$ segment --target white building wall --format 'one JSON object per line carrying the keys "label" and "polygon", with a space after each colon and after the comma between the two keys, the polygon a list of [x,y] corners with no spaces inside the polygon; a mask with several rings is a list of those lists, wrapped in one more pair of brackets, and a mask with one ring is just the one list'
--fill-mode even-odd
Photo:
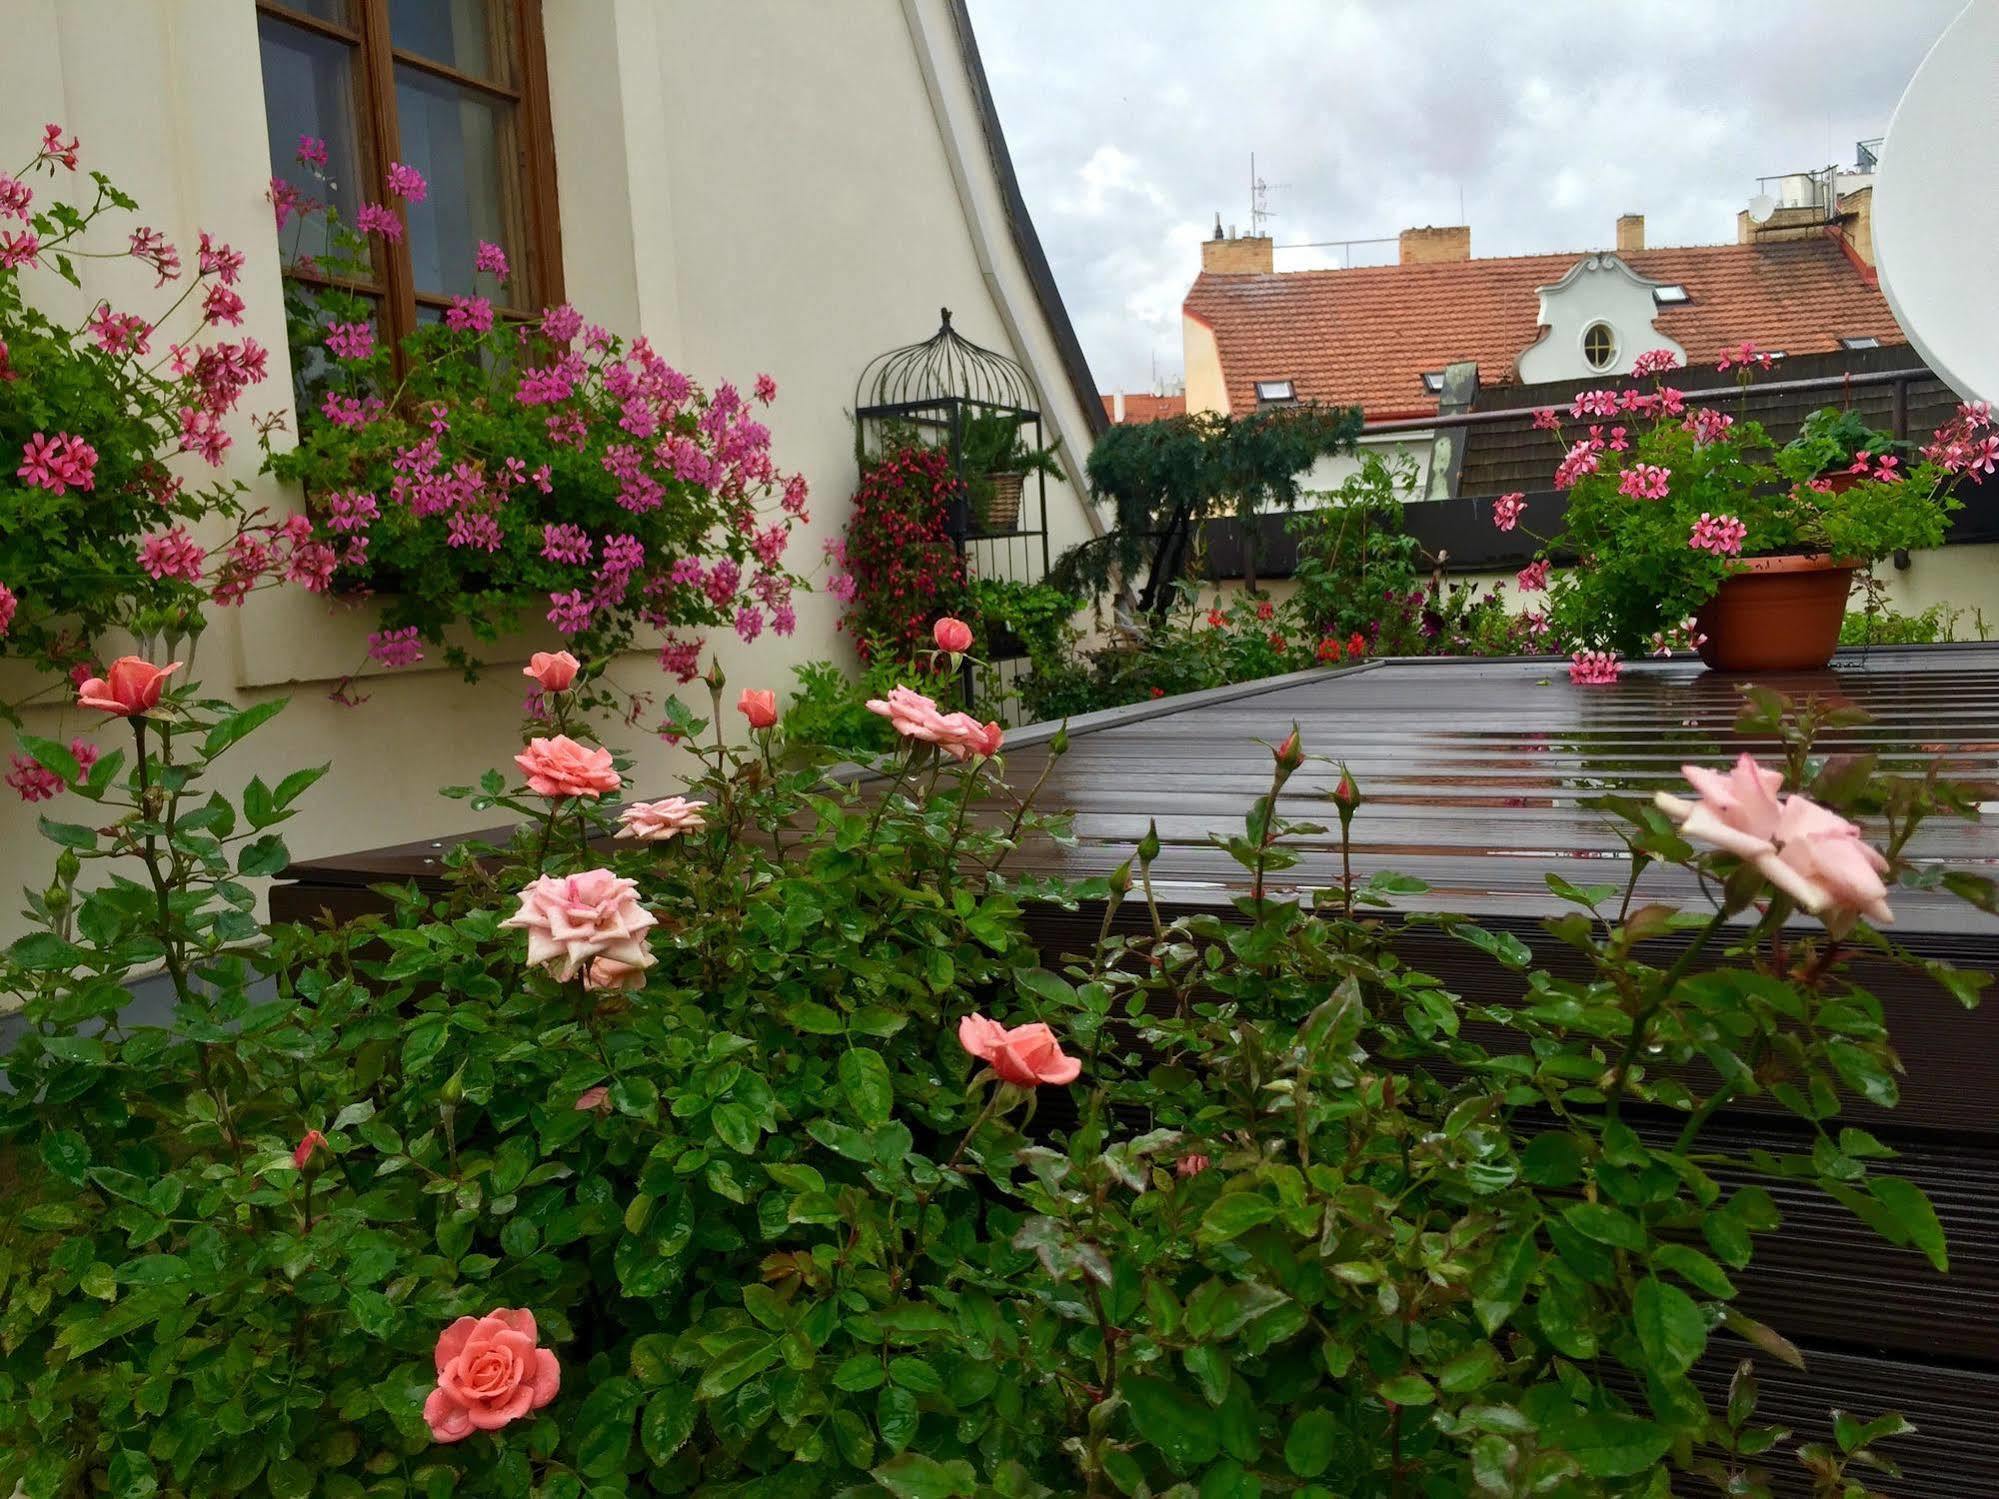
{"label": "white building wall", "polygon": [[[1539,289],[1542,338],[1519,355],[1519,380],[1527,385],[1547,380],[1605,378],[1629,373],[1638,354],[1663,347],[1684,358],[1684,348],[1654,328],[1657,309],[1652,290],[1659,284],[1639,275],[1613,254],[1596,254],[1583,257],[1557,284]],[[1598,322],[1606,323],[1616,334],[1616,357],[1601,370],[1592,367],[1582,352],[1585,332]]]}
{"label": "white building wall", "polygon": [[[982,134],[947,143],[942,128],[965,129],[972,101],[942,0],[848,0],[836,7],[744,0],[723,5],[632,0],[546,0],[545,15],[567,294],[588,318],[651,341],[704,384],[771,372],[781,391],[770,415],[777,463],[810,479],[812,524],[793,541],[793,563],[805,568],[843,527],[855,477],[850,412],[860,367],[881,350],[930,336],[945,305],[967,337],[1024,359],[1075,471],[1088,455],[1088,427],[1013,250]],[[281,355],[244,410],[289,409],[279,270],[270,210],[257,27],[252,0],[11,0],[0,64],[0,161],[27,157],[47,120],[79,134],[85,161],[141,200],[139,217],[190,252],[199,228],[246,251],[244,332]],[[331,759],[333,767],[285,830],[295,855],[309,856],[467,829],[491,821],[434,792],[508,761],[515,747],[523,655],[556,643],[544,629],[487,654],[495,665],[477,685],[431,663],[366,680],[370,701],[351,709],[327,701],[327,687],[361,661],[372,615],[285,590],[218,614],[200,643],[193,669],[210,695],[252,700],[288,692],[293,706],[228,762],[238,780]],[[850,653],[832,598],[800,595],[796,636],[743,647],[731,634],[714,642],[733,684],[787,688],[795,662]],[[635,730],[612,735],[638,754],[637,786],[663,792],[684,772],[673,751]],[[30,879],[39,863],[33,808],[0,796],[0,841]],[[122,727],[65,707],[30,710],[30,733],[114,742]],[[259,475],[246,414],[227,474],[250,482],[256,502],[281,510],[295,499]],[[1082,538],[1090,524],[1073,482],[1049,488],[1054,551]],[[117,263],[90,263],[89,285],[143,310],[161,305]],[[619,680],[661,694],[673,689],[647,654],[619,663]],[[0,667],[0,697],[16,701],[33,679]]]}

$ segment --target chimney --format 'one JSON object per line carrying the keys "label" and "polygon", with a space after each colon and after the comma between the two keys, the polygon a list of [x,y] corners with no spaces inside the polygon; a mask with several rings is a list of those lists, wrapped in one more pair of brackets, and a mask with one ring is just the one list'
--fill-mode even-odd
{"label": "chimney", "polygon": [[1401,230],[1399,238],[1399,262],[1404,265],[1466,261],[1470,259],[1470,230],[1468,226],[1426,227]]}
{"label": "chimney", "polygon": [[1218,216],[1214,236],[1202,242],[1202,271],[1220,274],[1271,274],[1274,270],[1274,242],[1268,235],[1237,236],[1232,229],[1226,239],[1222,235]]}
{"label": "chimney", "polygon": [[1871,185],[1843,195],[1839,200],[1841,236],[1853,254],[1862,264],[1872,269],[1875,265],[1871,225],[1871,207],[1872,189]]}
{"label": "chimney", "polygon": [[1616,248],[1619,255],[1640,252],[1645,249],[1644,215],[1640,214],[1623,214],[1616,220]]}

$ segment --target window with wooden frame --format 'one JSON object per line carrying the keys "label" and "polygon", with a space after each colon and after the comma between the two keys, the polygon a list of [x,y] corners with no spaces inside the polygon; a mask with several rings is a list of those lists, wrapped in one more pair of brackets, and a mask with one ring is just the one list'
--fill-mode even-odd
{"label": "window with wooden frame", "polygon": [[[375,302],[380,334],[395,345],[419,322],[439,319],[453,295],[485,295],[500,315],[527,313],[562,299],[554,165],[539,0],[256,0],[272,175],[333,206],[350,226],[363,202],[389,202],[402,211],[407,230],[399,243],[375,238],[372,275],[341,284]],[[294,219],[280,232],[286,273],[306,281],[325,281],[313,258],[325,250],[322,222]],[[384,182],[392,161],[415,167],[429,184],[421,204],[390,200]],[[513,271],[506,284],[473,266],[481,240],[501,246]],[[329,158],[322,180],[296,161],[301,136],[324,140]]]}

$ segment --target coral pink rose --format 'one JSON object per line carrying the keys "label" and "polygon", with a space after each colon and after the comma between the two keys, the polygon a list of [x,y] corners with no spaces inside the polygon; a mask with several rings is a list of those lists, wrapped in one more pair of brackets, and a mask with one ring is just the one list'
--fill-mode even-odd
{"label": "coral pink rose", "polygon": [[621,827],[616,837],[642,841],[666,841],[681,833],[704,829],[705,821],[701,810],[707,803],[675,796],[658,801],[628,804],[617,812]]}
{"label": "coral pink rose", "polygon": [[970,650],[973,643],[973,632],[965,622],[954,617],[944,616],[936,622],[933,629],[933,638],[938,649],[954,654],[962,654]]}
{"label": "coral pink rose", "polygon": [[583,984],[585,989],[593,991],[633,991],[643,988],[645,981],[645,971],[652,959],[648,954],[648,964],[637,965],[602,956],[593,959],[584,971]]}
{"label": "coral pink rose", "polygon": [[613,767],[611,751],[578,743],[565,735],[533,738],[515,758],[533,792],[552,800],[584,796],[593,797],[618,790],[623,782]]}
{"label": "coral pink rose", "polygon": [[105,677],[88,676],[79,683],[78,705],[121,716],[143,716],[158,704],[167,678],[180,669],[183,663],[175,662],[163,668],[155,667],[138,656],[124,656],[113,662]]}
{"label": "coral pink rose", "polygon": [[608,1110],[608,1087],[599,1085],[586,1090],[577,1099],[573,1107],[576,1111]]}
{"label": "coral pink rose", "polygon": [[438,1384],[425,1401],[423,1416],[438,1443],[455,1443],[477,1430],[496,1430],[554,1400],[560,1386],[560,1369],[553,1352],[538,1347],[535,1319],[530,1311],[499,1308],[482,1318],[462,1317],[441,1333],[434,1354]]}
{"label": "coral pink rose", "polygon": [[1822,921],[1837,936],[1849,931],[1860,914],[1883,926],[1893,921],[1882,876],[1891,870],[1888,860],[1863,840],[1859,827],[1803,796],[1794,794],[1785,800],[1773,837],[1774,848],[1756,857],[1757,868],[1777,887]]}
{"label": "coral pink rose", "polygon": [[1010,1028],[976,1013],[962,1018],[959,1029],[960,1044],[972,1056],[988,1063],[1001,1081],[1030,1089],[1043,1083],[1065,1085],[1076,1080],[1081,1071],[1081,1062],[1064,1054],[1048,1025],[1037,1022]]}
{"label": "coral pink rose", "polygon": [[1693,765],[1682,766],[1683,775],[1701,795],[1696,803],[1662,792],[1655,794],[1655,805],[1679,823],[1681,834],[1749,860],[1771,853],[1781,814],[1777,793],[1782,783],[1781,773],[1762,767],[1745,752],[1726,775]]}
{"label": "coral pink rose", "polygon": [[527,959],[530,964],[545,965],[558,980],[567,981],[592,960],[603,956],[643,970],[654,962],[644,934],[657,920],[638,903],[635,883],[602,868],[562,877],[542,876],[519,893],[520,909],[500,925],[527,930],[529,939]]}
{"label": "coral pink rose", "polygon": [[960,762],[972,757],[989,758],[997,754],[1003,742],[1003,732],[999,724],[991,722],[982,725],[969,715],[962,712],[954,712],[942,718],[943,735],[936,741],[941,749]]}
{"label": "coral pink rose", "polygon": [[580,663],[570,652],[565,650],[554,653],[536,652],[531,656],[529,664],[523,668],[523,674],[536,680],[545,692],[562,692],[571,686],[580,668]]}
{"label": "coral pink rose", "polygon": [[779,716],[775,691],[767,689],[744,689],[738,699],[737,708],[747,719],[751,727],[760,730],[770,728],[776,724]]}
{"label": "coral pink rose", "polygon": [[890,690],[885,699],[871,699],[865,704],[869,711],[888,718],[897,732],[906,737],[934,744],[953,737],[954,730],[947,725],[945,716],[932,698],[899,685]]}

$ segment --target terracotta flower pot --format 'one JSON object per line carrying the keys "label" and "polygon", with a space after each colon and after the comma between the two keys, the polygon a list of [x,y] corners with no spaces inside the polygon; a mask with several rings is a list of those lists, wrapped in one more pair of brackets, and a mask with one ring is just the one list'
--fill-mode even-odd
{"label": "terracotta flower pot", "polygon": [[1697,615],[1697,629],[1708,638],[1698,649],[1702,660],[1712,670],[1740,673],[1815,670],[1825,668],[1837,647],[1839,631],[1855,568],[1821,554],[1747,558],[1747,571],[1727,578]]}

